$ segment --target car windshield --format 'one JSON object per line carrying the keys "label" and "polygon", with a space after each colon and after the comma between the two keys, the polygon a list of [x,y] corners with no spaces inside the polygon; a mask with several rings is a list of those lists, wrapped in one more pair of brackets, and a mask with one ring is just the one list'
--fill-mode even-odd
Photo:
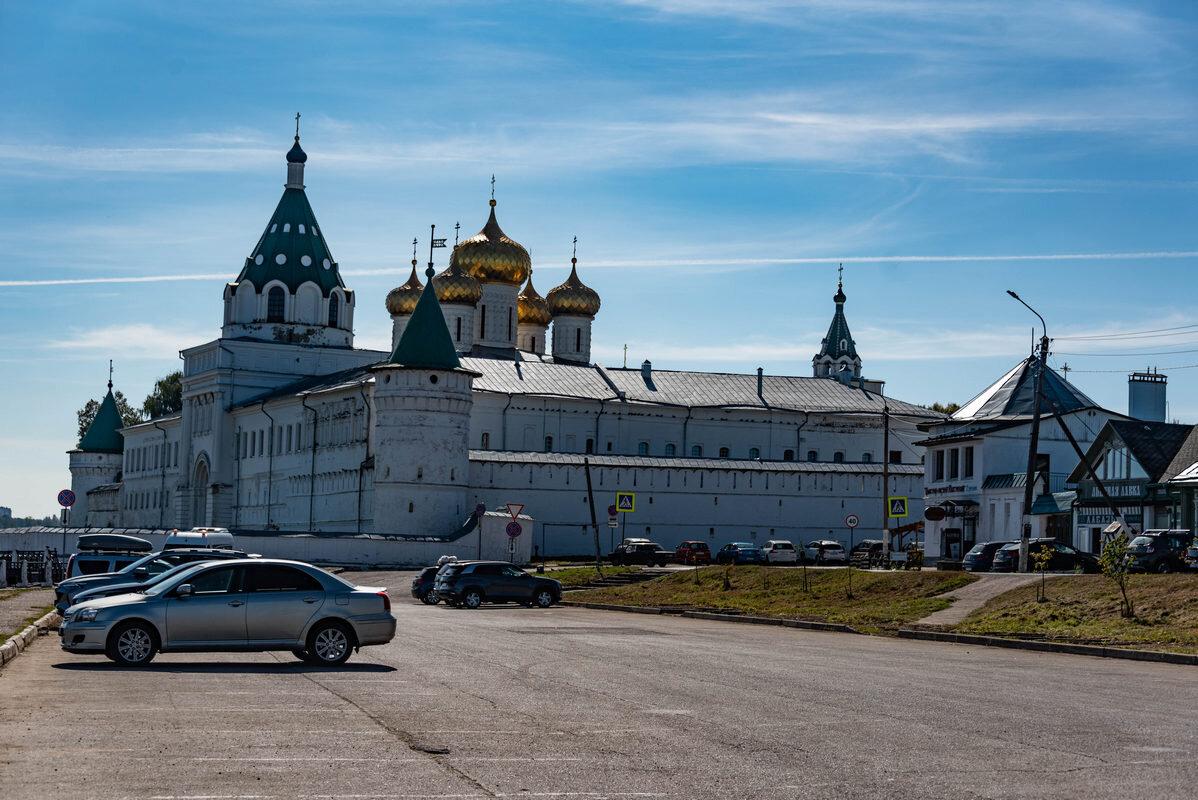
{"label": "car windshield", "polygon": [[792,544],[788,542],[779,542],[773,544],[774,549],[783,550],[792,550],[794,549]]}
{"label": "car windshield", "polygon": [[145,587],[142,592],[150,596],[156,596],[161,594],[176,585],[177,581],[166,579],[188,576],[193,572],[200,570],[212,562],[192,562],[180,565],[159,576],[153,584]]}
{"label": "car windshield", "polygon": [[1130,543],[1131,546],[1145,546],[1153,544],[1154,540],[1150,537],[1144,536],[1137,536]]}
{"label": "car windshield", "polygon": [[980,554],[984,552],[986,548],[986,544],[977,544],[968,551],[967,555],[972,554]]}

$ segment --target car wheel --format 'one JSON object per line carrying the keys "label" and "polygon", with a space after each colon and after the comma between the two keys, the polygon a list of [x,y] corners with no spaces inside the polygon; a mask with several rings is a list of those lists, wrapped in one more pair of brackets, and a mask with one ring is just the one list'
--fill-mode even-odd
{"label": "car wheel", "polygon": [[120,625],[110,634],[106,649],[107,657],[119,664],[126,666],[139,666],[147,664],[152,660],[158,649],[157,637],[153,628],[144,622],[132,621]]}
{"label": "car wheel", "polygon": [[470,589],[465,592],[463,596],[462,603],[467,609],[476,609],[480,607],[484,601],[482,593],[478,590],[474,589]]}
{"label": "car wheel", "polygon": [[537,606],[541,608],[547,608],[553,605],[555,601],[553,593],[548,589],[542,589],[537,591],[534,597],[534,601]]}
{"label": "car wheel", "polygon": [[309,635],[306,653],[311,660],[305,659],[309,663],[320,665],[336,665],[344,663],[350,656],[353,648],[353,642],[350,633],[342,623],[329,621],[316,624]]}
{"label": "car wheel", "polygon": [[439,598],[435,590],[436,589],[429,589],[421,594],[421,600],[424,604],[435,605],[439,602]]}
{"label": "car wheel", "polygon": [[307,651],[301,648],[293,648],[291,651],[296,658],[306,663],[310,661],[311,656]]}
{"label": "car wheel", "polygon": [[1155,571],[1159,574],[1169,574],[1172,570],[1170,563],[1166,560],[1161,560],[1157,565]]}

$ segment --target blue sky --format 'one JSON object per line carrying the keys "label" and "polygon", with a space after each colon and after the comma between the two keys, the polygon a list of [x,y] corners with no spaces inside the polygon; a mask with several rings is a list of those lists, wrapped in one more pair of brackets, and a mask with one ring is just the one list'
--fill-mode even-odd
{"label": "blue sky", "polygon": [[104,391],[109,358],[116,362],[116,387],[140,404],[155,379],[179,367],[178,350],[219,335],[222,284],[235,277],[281,195],[295,112],[301,111],[308,194],[347,283],[358,292],[358,346],[386,348],[391,327],[382,300],[407,274],[413,238],[460,223],[465,237],[482,228],[494,172],[500,225],[533,253],[534,282],[542,294],[566,278],[574,235],[582,279],[601,293],[592,357],[608,366],[652,360],[656,368],[806,375],[832,315],[837,263],[845,262],[846,311],[868,376],[885,379],[888,394],[913,402],[966,401],[1030,351],[1036,318],[1004,293],[1013,288],[1047,319],[1055,367],[1071,366],[1070,379],[1107,408],[1125,411],[1127,372],[1155,365],[1168,373],[1171,417],[1198,423],[1198,296],[1192,275],[1198,262],[1197,56],[1198,10],[1191,2],[1013,2],[1009,0],[642,0],[544,3],[145,3],[4,3],[0,16],[0,375],[0,502],[20,515],[53,513],[57,490],[70,485],[65,452],[75,444],[75,410]]}

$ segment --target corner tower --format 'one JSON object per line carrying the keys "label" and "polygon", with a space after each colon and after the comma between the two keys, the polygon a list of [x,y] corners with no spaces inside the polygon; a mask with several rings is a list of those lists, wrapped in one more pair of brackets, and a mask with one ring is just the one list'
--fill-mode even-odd
{"label": "corner tower", "polygon": [[[107,393],[101,402],[94,418],[76,448],[68,451],[72,490],[77,498],[71,509],[73,524],[77,526],[88,526],[89,501],[88,492],[102,485],[118,483],[122,480],[124,439],[120,431],[124,426],[112,389],[113,384],[110,377]],[[115,526],[116,519],[95,520],[99,526]]]}
{"label": "corner tower", "polygon": [[283,195],[257,244],[247,259],[237,279],[226,286],[224,293],[224,320],[221,338],[245,338],[269,341],[339,347],[353,347],[354,293],[346,287],[305,194],[304,173],[307,155],[299,145],[298,122],[295,143],[287,155],[287,179]]}
{"label": "corner tower", "polygon": [[820,350],[813,359],[813,377],[827,377],[836,378],[847,377],[860,378],[862,363],[857,351],[844,314],[844,305],[847,298],[843,291],[842,280],[838,280],[838,290],[834,296],[835,312],[827,334],[822,341]]}
{"label": "corner tower", "polygon": [[443,534],[457,529],[467,514],[469,475],[468,442],[473,380],[479,374],[463,369],[438,301],[431,262],[420,297],[388,362],[373,368],[374,436],[376,444],[373,511],[374,533]]}

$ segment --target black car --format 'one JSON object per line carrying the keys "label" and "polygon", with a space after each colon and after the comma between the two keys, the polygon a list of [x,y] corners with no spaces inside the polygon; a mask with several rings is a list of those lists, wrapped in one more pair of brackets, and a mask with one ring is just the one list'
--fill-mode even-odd
{"label": "black car", "polygon": [[1134,571],[1165,573],[1184,571],[1188,568],[1186,561],[1187,550],[1191,545],[1193,538],[1189,530],[1148,530],[1131,540],[1128,550],[1130,561],[1129,568]]}
{"label": "black car", "polygon": [[422,569],[412,582],[411,591],[412,596],[426,604],[433,605],[439,603],[439,597],[436,592],[435,585],[436,576],[441,568],[440,566],[430,566]]}
{"label": "black car", "polygon": [[666,566],[674,557],[674,552],[665,549],[661,544],[644,540],[640,541],[626,541],[617,546],[610,555],[609,559],[613,565],[627,565]]}
{"label": "black car", "polygon": [[866,568],[876,565],[881,558],[883,542],[879,539],[866,539],[856,543],[851,549],[849,556],[849,564],[861,568]]}
{"label": "black car", "polygon": [[444,565],[437,574],[435,590],[440,599],[451,605],[473,609],[477,608],[485,602],[516,602],[529,606],[535,605],[542,608],[547,608],[560,600],[562,591],[561,582],[551,579],[534,576],[505,562],[493,561],[458,561]]}
{"label": "black car", "polygon": [[[1009,544],[1019,545],[1017,541],[1005,540],[1007,541],[993,541],[976,543],[966,554],[961,563],[964,570],[974,572],[986,572],[991,570],[995,554],[999,549]],[[1016,568],[1018,563],[1018,552],[1016,548]]]}
{"label": "black car", "polygon": [[[1028,569],[1034,571],[1036,567],[1034,556],[1046,548],[1052,549],[1052,555],[1046,568],[1047,571],[1080,571],[1086,573],[1098,573],[1100,569],[1097,556],[1079,550],[1050,538],[1038,538],[1030,540],[1028,554]],[[1019,567],[1019,555],[1020,543],[1016,541],[1002,546],[995,552],[990,572],[1017,572]]]}

